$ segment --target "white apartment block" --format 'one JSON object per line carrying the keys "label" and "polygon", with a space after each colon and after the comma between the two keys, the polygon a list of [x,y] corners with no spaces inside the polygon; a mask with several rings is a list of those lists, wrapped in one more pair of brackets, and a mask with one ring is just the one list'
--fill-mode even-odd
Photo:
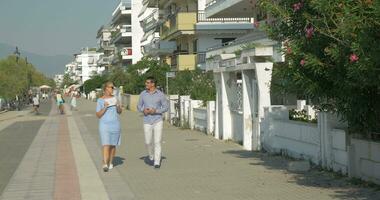
{"label": "white apartment block", "polygon": [[112,32],[112,28],[110,27],[105,26],[101,26],[98,31],[97,34],[98,45],[99,47],[98,52],[104,53],[100,56],[100,57],[97,63],[99,67],[103,67],[105,68],[105,72],[107,72],[110,70],[112,62],[115,56],[115,47],[111,42],[112,37],[111,36]]}
{"label": "white apartment block", "polygon": [[63,74],[57,74],[54,76],[54,80],[55,82],[57,87],[58,87],[62,84],[64,76]]}
{"label": "white apartment block", "polygon": [[74,62],[70,62],[69,64],[65,65],[65,74],[68,74],[70,79],[76,81],[80,82],[81,80],[82,73],[81,69],[78,68],[78,63]]}
{"label": "white apartment block", "polygon": [[112,28],[111,37],[112,37],[111,42],[116,48],[115,53],[112,63],[124,67],[128,67],[128,65],[134,64],[138,62],[142,57],[141,48],[141,39],[144,34],[139,22],[139,14],[141,10],[142,6],[142,1],[138,0],[122,0],[116,8],[112,14],[112,20],[110,24]]}
{"label": "white apartment block", "polygon": [[93,76],[102,74],[105,69],[105,67],[99,66],[98,67],[97,62],[100,58],[103,53],[98,53],[95,48],[91,49],[87,48],[83,48],[80,53],[75,55],[75,59],[74,61],[77,65],[77,70],[81,72],[79,84],[83,84],[86,80],[88,80]]}
{"label": "white apartment block", "polygon": [[221,45],[234,40],[238,37],[246,34],[253,29],[253,18],[247,17],[238,17],[230,18],[222,17],[207,19],[205,12],[206,0],[191,1],[171,0],[144,0],[142,4],[152,8],[158,8],[158,12],[153,20],[146,19],[144,23],[144,30],[149,30],[153,26],[159,27],[160,33],[159,38],[152,40],[151,43],[144,46],[144,52],[146,55],[157,56],[164,62],[172,66],[172,70],[182,70],[200,68],[205,70],[206,64],[206,52],[210,47]]}

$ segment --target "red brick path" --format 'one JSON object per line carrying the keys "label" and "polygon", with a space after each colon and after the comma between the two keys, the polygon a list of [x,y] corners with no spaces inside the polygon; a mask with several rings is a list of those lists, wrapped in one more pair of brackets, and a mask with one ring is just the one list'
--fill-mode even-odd
{"label": "red brick path", "polygon": [[55,175],[55,183],[54,200],[81,200],[80,191],[80,187],[74,157],[71,146],[69,133],[68,128],[66,116],[62,116],[60,120],[59,131],[57,146],[56,174]]}

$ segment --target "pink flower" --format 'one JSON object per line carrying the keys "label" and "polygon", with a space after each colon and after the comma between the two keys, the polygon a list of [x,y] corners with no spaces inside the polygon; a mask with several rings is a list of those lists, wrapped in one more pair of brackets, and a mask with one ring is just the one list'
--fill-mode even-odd
{"label": "pink flower", "polygon": [[286,52],[287,54],[291,54],[292,52],[292,51],[291,47],[287,47]]}
{"label": "pink flower", "polygon": [[307,28],[306,29],[306,36],[309,40],[313,35],[314,33],[314,28],[311,26]]}
{"label": "pink flower", "polygon": [[261,23],[257,21],[256,20],[253,24],[255,28],[259,28],[260,24]]}
{"label": "pink flower", "polygon": [[302,3],[300,2],[298,3],[293,4],[293,11],[295,12],[301,9],[302,7]]}
{"label": "pink flower", "polygon": [[303,66],[304,66],[306,62],[303,58],[300,62],[300,65]]}
{"label": "pink flower", "polygon": [[355,62],[359,60],[359,58],[356,54],[352,53],[350,56],[350,61],[351,63]]}

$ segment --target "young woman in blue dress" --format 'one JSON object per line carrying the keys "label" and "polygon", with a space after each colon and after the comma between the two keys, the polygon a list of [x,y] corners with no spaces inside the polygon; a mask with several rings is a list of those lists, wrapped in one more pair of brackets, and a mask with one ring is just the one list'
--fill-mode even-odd
{"label": "young woman in blue dress", "polygon": [[99,130],[100,140],[102,145],[103,155],[103,165],[102,167],[104,172],[107,172],[108,170],[113,168],[113,159],[115,155],[116,151],[116,145],[120,145],[121,136],[120,135],[121,130],[120,125],[119,115],[120,115],[122,111],[120,103],[114,95],[113,97],[114,84],[109,81],[104,84],[103,89],[104,95],[97,100],[96,115],[99,119]]}

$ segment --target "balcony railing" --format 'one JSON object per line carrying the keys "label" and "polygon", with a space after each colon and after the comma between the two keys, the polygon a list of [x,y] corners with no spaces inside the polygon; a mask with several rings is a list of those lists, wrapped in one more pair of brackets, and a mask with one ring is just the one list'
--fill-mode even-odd
{"label": "balcony railing", "polygon": [[169,17],[169,19],[161,25],[160,35],[164,38],[177,31],[188,30],[186,31],[191,31],[195,29],[195,25],[197,21],[197,13],[195,12],[181,12],[179,13],[178,13],[174,16]]}
{"label": "balcony railing", "polygon": [[178,53],[171,56],[171,65],[174,69],[179,71],[186,70],[193,70],[196,68],[197,56],[196,54],[182,54]]}
{"label": "balcony railing", "polygon": [[147,32],[157,27],[158,17],[158,11],[157,9],[155,10],[143,20],[141,22],[141,26],[144,30],[144,32]]}
{"label": "balcony railing", "polygon": [[228,22],[245,22],[249,23],[253,22],[253,18],[245,17],[247,18],[206,18],[206,15],[204,11],[198,11],[198,22],[219,22],[223,23]]}
{"label": "balcony railing", "polygon": [[197,64],[202,64],[206,63],[206,52],[198,52],[197,55]]}
{"label": "balcony railing", "polygon": [[227,0],[206,0],[206,8],[210,7],[218,3],[220,3],[225,1]]}

